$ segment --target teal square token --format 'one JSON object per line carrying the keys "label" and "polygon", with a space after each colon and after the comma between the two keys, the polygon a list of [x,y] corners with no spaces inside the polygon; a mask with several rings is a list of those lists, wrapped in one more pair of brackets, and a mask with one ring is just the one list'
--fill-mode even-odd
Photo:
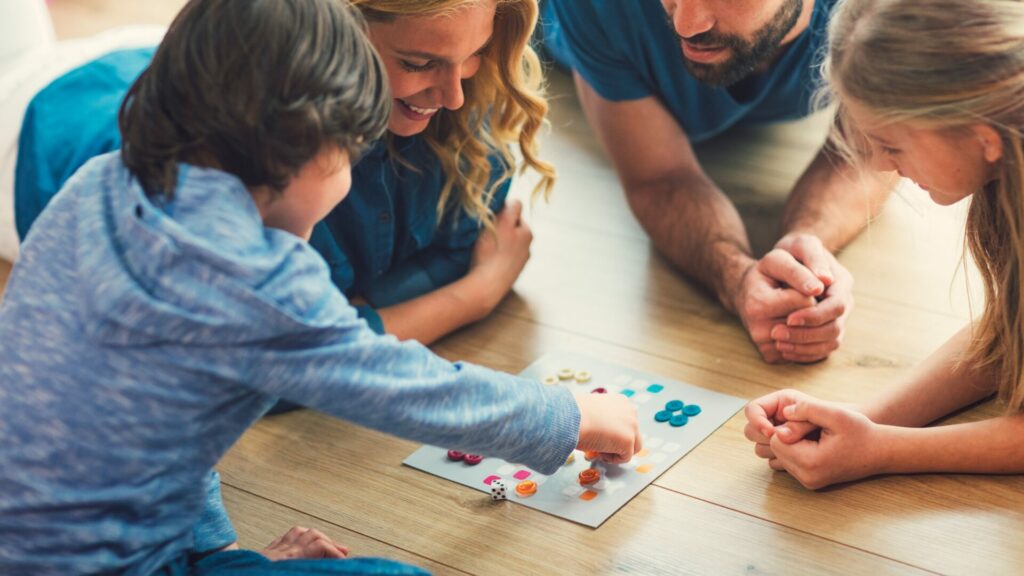
{"label": "teal square token", "polygon": [[651,393],[657,393],[661,392],[664,388],[664,386],[660,384],[651,384],[651,385],[647,387],[647,391]]}
{"label": "teal square token", "polygon": [[632,397],[635,393],[635,391],[631,389],[625,389],[619,392],[621,393],[621,394],[627,397]]}

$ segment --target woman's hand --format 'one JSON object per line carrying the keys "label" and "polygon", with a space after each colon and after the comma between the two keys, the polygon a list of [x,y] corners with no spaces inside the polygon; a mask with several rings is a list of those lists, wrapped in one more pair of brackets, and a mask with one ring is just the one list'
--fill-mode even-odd
{"label": "woman's hand", "polygon": [[503,210],[496,215],[494,234],[484,230],[475,244],[471,261],[469,275],[477,276],[485,281],[477,283],[484,292],[481,296],[489,313],[508,292],[524,268],[530,256],[530,247],[533,237],[530,228],[522,219],[522,203],[516,200],[508,202]]}

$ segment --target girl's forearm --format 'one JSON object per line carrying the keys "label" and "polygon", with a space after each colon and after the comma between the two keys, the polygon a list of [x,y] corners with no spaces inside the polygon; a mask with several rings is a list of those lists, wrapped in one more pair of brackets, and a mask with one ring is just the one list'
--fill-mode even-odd
{"label": "girl's forearm", "polygon": [[900,385],[891,387],[859,406],[860,411],[877,423],[898,426],[917,427],[924,426],[956,410],[980,400],[994,393],[996,384],[995,374],[988,370],[977,370],[971,363],[962,361],[970,344],[971,325],[962,329],[916,368],[907,380]]}
{"label": "girl's forearm", "polygon": [[966,473],[1007,474],[1024,473],[1024,443],[1019,440],[1024,437],[1024,415],[1017,414],[994,418],[978,422],[925,428],[885,427],[887,439],[881,473]]}

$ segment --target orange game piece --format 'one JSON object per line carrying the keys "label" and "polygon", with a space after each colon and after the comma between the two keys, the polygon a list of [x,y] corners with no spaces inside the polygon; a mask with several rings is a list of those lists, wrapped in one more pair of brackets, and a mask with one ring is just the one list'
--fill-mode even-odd
{"label": "orange game piece", "polygon": [[599,470],[593,468],[589,468],[580,472],[578,478],[580,485],[585,486],[595,484],[601,480],[601,474]]}
{"label": "orange game piece", "polygon": [[596,451],[585,451],[584,456],[587,461],[592,461],[597,459],[600,457],[600,453]]}
{"label": "orange game piece", "polygon": [[537,492],[537,486],[536,482],[530,480],[526,480],[517,484],[516,489],[516,494],[521,497],[529,497]]}

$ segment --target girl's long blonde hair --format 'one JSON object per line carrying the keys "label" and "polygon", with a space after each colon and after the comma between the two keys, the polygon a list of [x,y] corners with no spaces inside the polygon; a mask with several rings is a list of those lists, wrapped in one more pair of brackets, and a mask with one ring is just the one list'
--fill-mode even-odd
{"label": "girl's long blonde hair", "polygon": [[[482,56],[479,71],[463,83],[466,103],[458,111],[445,110],[432,121],[423,136],[440,161],[446,178],[437,209],[438,222],[450,208],[459,208],[491,228],[494,216],[488,206],[496,189],[513,174],[516,162],[510,150],[512,144],[517,142],[523,161],[520,173],[530,167],[542,176],[533,193],[547,198],[555,180],[555,168],[539,158],[537,137],[546,120],[548,106],[544,93],[543,72],[539,59],[529,43],[538,19],[538,0],[350,0],[370,22],[391,20],[403,16],[430,16],[447,14],[488,1],[497,3],[492,41]],[[497,154],[506,168],[504,177],[487,186],[491,176],[490,156]]]}
{"label": "girl's long blonde hair", "polygon": [[825,90],[839,102],[839,120],[832,139],[837,148],[849,155],[862,157],[869,152],[865,140],[844,115],[842,101],[847,98],[862,104],[882,122],[903,123],[935,130],[956,130],[983,122],[1000,132],[1004,150],[997,181],[973,195],[967,221],[965,241],[981,272],[987,305],[978,323],[967,360],[976,367],[991,369],[998,374],[998,393],[1012,411],[1024,411],[1024,186],[1024,0],[840,0],[829,27],[829,52],[824,65]]}

